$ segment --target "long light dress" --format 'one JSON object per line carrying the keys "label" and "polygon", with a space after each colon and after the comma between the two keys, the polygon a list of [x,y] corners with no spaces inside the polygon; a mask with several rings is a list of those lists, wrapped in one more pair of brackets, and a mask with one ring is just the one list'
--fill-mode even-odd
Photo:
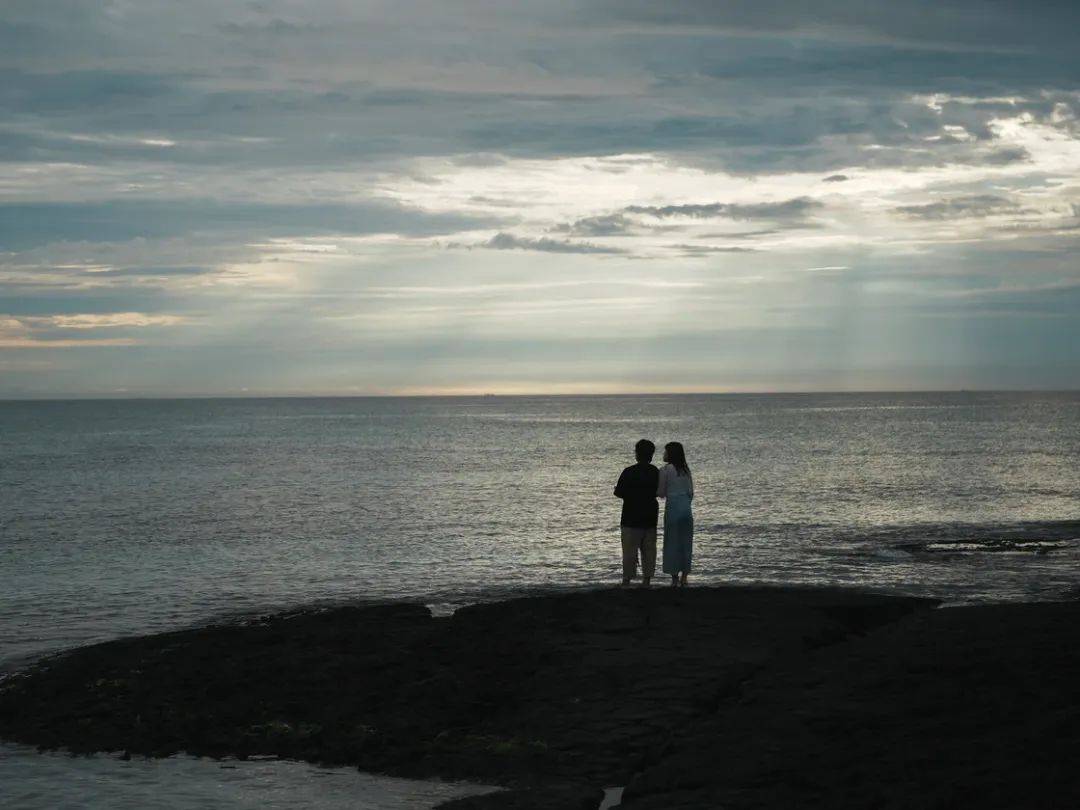
{"label": "long light dress", "polygon": [[662,568],[663,572],[669,574],[677,574],[691,571],[693,545],[693,519],[691,504],[694,492],[692,475],[686,474],[680,475],[672,464],[666,464],[660,471],[657,496],[665,499]]}

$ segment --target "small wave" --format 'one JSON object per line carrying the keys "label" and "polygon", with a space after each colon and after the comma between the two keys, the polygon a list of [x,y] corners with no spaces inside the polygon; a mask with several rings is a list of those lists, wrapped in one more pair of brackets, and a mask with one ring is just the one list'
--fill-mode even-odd
{"label": "small wave", "polygon": [[932,542],[921,546],[920,550],[932,552],[987,552],[991,553],[1010,552],[1042,552],[1069,547],[1074,544],[1076,540],[1012,539],[986,539],[984,540],[969,540],[954,542]]}
{"label": "small wave", "polygon": [[909,552],[902,548],[879,547],[870,549],[865,553],[869,556],[885,560],[901,560],[909,558]]}

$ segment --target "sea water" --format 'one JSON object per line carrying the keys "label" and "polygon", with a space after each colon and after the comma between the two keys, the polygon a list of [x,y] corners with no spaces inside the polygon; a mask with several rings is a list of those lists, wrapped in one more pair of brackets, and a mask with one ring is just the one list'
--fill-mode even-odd
{"label": "sea water", "polygon": [[[619,580],[618,504],[611,491],[638,438],[683,442],[696,482],[694,583],[780,583],[849,585],[932,596],[954,603],[1057,599],[1080,594],[1080,393],[953,393],[541,397],[0,401],[0,670],[73,646],[315,603],[399,600],[421,601],[444,613],[471,601],[613,584]],[[9,746],[0,757],[0,785],[23,779],[55,784],[57,763]],[[273,778],[260,774],[242,790],[272,791]],[[115,793],[93,799],[89,806],[122,805]],[[413,797],[407,806],[426,807],[435,802]]]}

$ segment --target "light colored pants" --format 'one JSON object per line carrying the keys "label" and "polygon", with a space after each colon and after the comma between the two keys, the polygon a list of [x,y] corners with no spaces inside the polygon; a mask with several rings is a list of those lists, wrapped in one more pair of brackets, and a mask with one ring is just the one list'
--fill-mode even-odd
{"label": "light colored pants", "polygon": [[622,526],[621,531],[623,573],[623,580],[629,580],[636,576],[639,552],[640,554],[643,578],[651,578],[655,569],[657,537],[657,528],[642,528]]}

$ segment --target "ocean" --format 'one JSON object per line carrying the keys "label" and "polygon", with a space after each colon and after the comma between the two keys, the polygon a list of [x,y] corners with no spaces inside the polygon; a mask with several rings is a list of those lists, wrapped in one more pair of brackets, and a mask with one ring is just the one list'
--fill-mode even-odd
{"label": "ocean", "polygon": [[[444,613],[466,603],[523,593],[613,585],[619,581],[618,503],[611,491],[638,438],[683,442],[695,479],[695,558],[691,583],[783,583],[848,585],[937,597],[948,603],[1062,599],[1080,590],[1080,393],[916,393],[535,397],[0,401],[0,671],[75,645],[313,604],[394,600],[421,601]],[[0,751],[0,781],[31,807],[63,805],[64,767],[90,806],[123,806],[149,768],[203,771],[221,782],[218,764],[79,764],[5,745]],[[329,790],[321,800],[312,773],[266,763],[239,791],[248,797],[279,795],[312,806],[338,807]],[[390,785],[371,807],[430,807],[436,798]],[[78,774],[100,766],[112,777],[80,780]]]}

